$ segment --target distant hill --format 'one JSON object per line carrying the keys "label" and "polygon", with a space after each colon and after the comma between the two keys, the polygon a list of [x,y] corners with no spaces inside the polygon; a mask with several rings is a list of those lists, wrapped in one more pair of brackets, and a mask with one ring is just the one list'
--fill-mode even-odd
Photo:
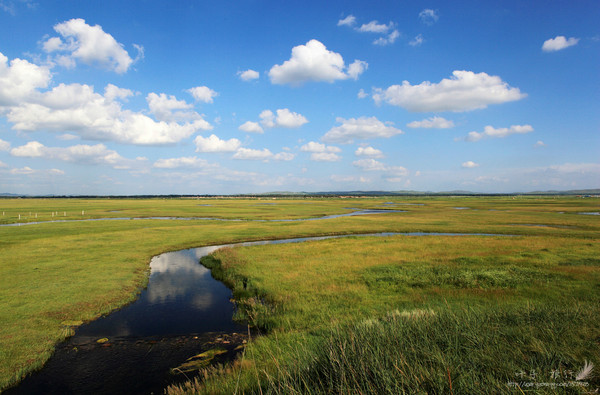
{"label": "distant hill", "polygon": [[9,193],[0,193],[0,198],[111,198],[133,198],[137,199],[148,198],[195,198],[199,197],[208,198],[228,197],[232,198],[239,197],[310,197],[326,196],[328,197],[341,196],[362,196],[366,197],[371,196],[474,196],[504,196],[527,195],[533,196],[537,195],[544,196],[562,195],[569,196],[600,196],[600,189],[583,189],[579,190],[556,191],[556,190],[526,192],[504,193],[486,193],[458,190],[436,192],[426,191],[411,191],[407,190],[395,191],[339,191],[305,192],[278,191],[262,193],[222,195],[216,194],[163,195],[61,195],[25,195]]}

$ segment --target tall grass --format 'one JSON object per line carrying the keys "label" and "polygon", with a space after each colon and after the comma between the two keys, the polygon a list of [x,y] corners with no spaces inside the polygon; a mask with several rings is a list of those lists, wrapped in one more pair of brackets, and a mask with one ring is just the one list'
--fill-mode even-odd
{"label": "tall grass", "polygon": [[245,352],[245,364],[231,365],[229,375],[206,374],[206,380],[184,388],[172,388],[173,393],[391,393],[519,393],[533,390],[537,393],[580,393],[600,387],[598,375],[577,383],[572,373],[584,366],[585,360],[600,365],[600,292],[599,242],[571,237],[530,237],[508,238],[458,237],[414,238],[397,236],[388,238],[356,238],[327,240],[300,244],[263,246],[220,250],[201,261],[211,269],[214,276],[232,288],[238,305],[238,315],[262,329],[266,334],[250,343]]}

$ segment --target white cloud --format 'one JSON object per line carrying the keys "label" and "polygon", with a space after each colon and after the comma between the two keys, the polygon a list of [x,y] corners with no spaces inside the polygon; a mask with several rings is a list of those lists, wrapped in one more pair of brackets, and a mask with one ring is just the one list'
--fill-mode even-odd
{"label": "white cloud", "polygon": [[469,132],[469,133],[465,140],[471,142],[475,142],[480,140],[485,137],[496,138],[503,138],[513,134],[522,134],[529,133],[535,131],[531,125],[513,125],[509,128],[499,128],[497,129],[489,125],[484,127],[484,131],[480,133],[475,131]]}
{"label": "white cloud", "polygon": [[250,133],[262,133],[264,132],[263,128],[256,122],[248,121],[238,127],[239,130]]}
{"label": "white cloud", "polygon": [[151,114],[152,112],[157,120],[166,122],[192,120],[197,119],[201,119],[200,115],[193,111],[188,111],[193,108],[193,105],[188,103],[183,100],[178,100],[172,95],[167,96],[166,94],[162,93],[158,95],[155,93],[149,93],[146,98]]}
{"label": "white cloud", "polygon": [[403,81],[402,85],[393,85],[384,90],[376,88],[372,98],[378,104],[383,102],[404,108],[412,112],[427,112],[450,111],[461,112],[485,108],[491,104],[498,104],[522,99],[527,96],[517,88],[512,88],[498,76],[491,76],[483,72],[477,74],[473,72],[456,70],[450,79],[444,79],[438,83],[433,83],[426,81],[418,85],[412,85],[407,81]]}
{"label": "white cloud", "polygon": [[213,98],[219,95],[217,92],[205,86],[197,86],[199,87],[194,87],[187,90],[197,101],[201,101],[207,103],[212,103],[214,102]]}
{"label": "white cloud", "polygon": [[281,152],[273,155],[273,160],[282,161],[290,161],[294,159],[296,155],[288,152]]}
{"label": "white cloud", "polygon": [[545,147],[546,145],[543,141],[539,140],[534,144],[535,149],[536,148]]}
{"label": "white cloud", "polygon": [[270,159],[274,156],[272,152],[266,148],[262,150],[251,149],[245,148],[239,148],[233,156],[234,159],[249,160],[259,160],[266,161]]}
{"label": "white cloud", "polygon": [[463,165],[460,165],[464,168],[475,168],[479,166],[480,165],[472,161],[467,161],[461,164]]}
{"label": "white cloud", "polygon": [[264,110],[259,114],[260,122],[263,126],[267,128],[271,128],[275,127],[275,117],[274,113],[270,110]]}
{"label": "white cloud", "polygon": [[350,78],[357,79],[360,74],[366,69],[368,63],[357,60],[346,68],[343,58],[340,54],[330,51],[320,42],[314,39],[309,41],[306,45],[300,45],[293,48],[291,58],[280,65],[275,65],[270,69],[269,74],[272,83],[277,84],[289,84],[293,86],[298,86],[310,81],[320,81],[333,82],[336,80],[344,80]]}
{"label": "white cloud", "polygon": [[356,23],[356,19],[353,15],[349,15],[343,19],[340,19],[337,24],[337,26],[352,26]]}
{"label": "white cloud", "polygon": [[260,77],[260,73],[254,70],[250,69],[247,70],[242,72],[238,72],[238,75],[242,81],[249,81],[257,79]]}
{"label": "white cloud", "polygon": [[104,96],[95,92],[92,86],[78,84],[60,84],[51,90],[43,93],[37,92],[35,100],[24,101],[18,105],[8,108],[6,117],[13,125],[13,129],[21,131],[52,131],[76,133],[83,138],[102,141],[109,140],[133,144],[149,145],[174,143],[188,137],[198,130],[209,130],[213,127],[199,115],[191,110],[191,105],[169,96],[152,93],[147,96],[150,111],[157,117],[158,122],[143,113],[138,113],[123,109],[120,102],[113,99],[129,96],[129,92],[111,85],[107,86]]}
{"label": "white cloud", "polygon": [[10,150],[11,156],[49,159],[80,164],[95,165],[108,165],[118,169],[127,169],[131,168],[135,161],[124,158],[115,151],[107,149],[105,145],[101,144],[93,145],[77,145],[69,147],[47,147],[36,141],[31,141],[24,145]]}
{"label": "white cloud", "polygon": [[358,147],[354,154],[357,156],[365,156],[375,158],[383,158],[384,156],[383,152],[382,151],[369,146],[365,147]]}
{"label": "white cloud", "polygon": [[14,168],[9,171],[10,174],[15,175],[35,175],[46,176],[63,175],[66,173],[59,169],[40,169],[42,170],[33,169],[27,166],[21,168]]}
{"label": "white cloud", "polygon": [[237,139],[233,138],[228,140],[223,140],[219,139],[216,135],[212,134],[209,137],[205,138],[201,136],[197,136],[194,141],[196,148],[196,152],[233,152],[237,150],[241,145],[241,141]]}
{"label": "white cloud", "polygon": [[124,88],[120,88],[114,85],[109,83],[105,88],[105,92],[104,96],[106,100],[111,101],[116,99],[120,99],[126,101],[128,97],[129,97],[134,95],[133,91]]}
{"label": "white cloud", "polygon": [[[285,109],[276,109],[276,115],[270,110],[264,110],[259,114],[260,122],[264,128],[269,128],[279,127],[288,128],[298,128],[309,121],[302,115],[285,108]],[[245,128],[258,131],[257,126],[260,128],[256,122],[247,122],[242,126],[246,125]],[[262,128],[260,132],[262,134]]]}
{"label": "white cloud", "polygon": [[341,157],[335,153],[331,152],[316,152],[311,154],[310,159],[310,160],[314,161],[323,162],[333,162],[341,160]]}
{"label": "white cloud", "polygon": [[431,25],[438,21],[439,17],[439,16],[435,10],[429,9],[423,9],[419,14],[419,18],[420,18],[422,22],[428,25]]}
{"label": "white cloud", "polygon": [[364,90],[365,89],[360,89],[357,95],[357,96],[359,99],[363,99],[369,96],[368,95]]}
{"label": "white cloud", "polygon": [[5,141],[1,139],[0,140],[0,151],[7,151],[9,150],[11,145],[10,142]]}
{"label": "white cloud", "polygon": [[400,182],[405,181],[410,183],[410,180],[406,180],[406,178],[409,174],[408,170],[401,166],[388,166],[383,163],[378,161],[374,159],[361,159],[353,162],[354,166],[359,168],[364,171],[382,172],[382,178],[389,182]]}
{"label": "white cloud", "polygon": [[382,37],[379,38],[373,41],[373,44],[383,46],[393,44],[400,36],[400,34],[398,30],[393,30],[388,36]]}
{"label": "white cloud", "polygon": [[257,160],[267,162],[270,160],[283,161],[290,161],[295,158],[295,154],[287,152],[281,152],[274,155],[269,149],[265,148],[261,150],[245,148],[239,148],[233,156],[234,159],[245,160]]}
{"label": "white cloud", "polygon": [[414,128],[436,128],[441,129],[452,128],[455,126],[453,121],[446,119],[442,117],[435,116],[421,121],[414,121],[407,124],[407,127]]}
{"label": "white cloud", "polygon": [[422,34],[418,34],[414,39],[409,42],[409,45],[414,47],[419,46],[424,42],[424,39]]}
{"label": "white cloud", "polygon": [[46,88],[50,82],[51,78],[51,74],[48,68],[30,63],[26,60],[16,58],[12,60],[9,65],[7,56],[0,53],[0,106],[8,106],[17,104],[24,100],[30,99],[36,94],[38,88]]}
{"label": "white cloud", "polygon": [[579,38],[572,37],[567,39],[565,36],[558,36],[554,38],[546,40],[543,44],[542,50],[546,52],[552,52],[562,50],[571,46],[575,45],[579,42]]}
{"label": "white cloud", "polygon": [[4,168],[8,167],[8,165],[1,161],[0,162],[0,168]]}
{"label": "white cloud", "polygon": [[66,141],[74,140],[79,138],[79,136],[67,133],[60,135],[57,136],[57,139],[61,140]]}
{"label": "white cloud", "polygon": [[54,30],[61,35],[63,39],[59,37],[51,37],[43,43],[44,50],[49,53],[56,52],[66,52],[66,55],[58,55],[56,59],[59,64],[70,67],[74,66],[77,60],[90,65],[96,64],[121,74],[127,71],[133,62],[133,60],[123,48],[123,46],[115,40],[113,36],[103,31],[102,27],[98,25],[91,26],[86,23],[84,19],[72,19],[54,26]]}
{"label": "white cloud", "polygon": [[211,164],[207,161],[203,159],[196,157],[180,157],[182,158],[177,158],[161,159],[157,160],[152,166],[156,168],[169,169],[184,167],[199,168],[209,168],[215,169],[219,167],[219,166],[215,164]]}
{"label": "white cloud", "polygon": [[350,182],[354,183],[357,182],[364,183],[368,183],[372,181],[368,178],[361,176],[360,177],[345,175],[331,175],[330,178],[332,181],[337,182],[350,183]]}
{"label": "white cloud", "polygon": [[383,34],[386,33],[394,27],[394,25],[391,21],[389,24],[381,24],[377,21],[375,20],[365,24],[361,25],[357,30],[360,32],[377,33]]}
{"label": "white cloud", "polygon": [[353,165],[363,170],[368,171],[385,171],[387,170],[387,166],[381,162],[378,161],[374,159],[361,159],[353,162]]}
{"label": "white cloud", "polygon": [[334,146],[327,146],[324,144],[312,141],[300,147],[300,150],[304,152],[310,152],[311,154],[310,159],[314,161],[326,161],[330,162],[337,161],[341,160],[341,158],[337,153],[341,152],[341,148]]}
{"label": "white cloud", "polygon": [[331,129],[321,138],[325,142],[347,144],[352,143],[354,139],[388,138],[398,134],[403,134],[401,130],[385,124],[374,117],[369,118],[365,117],[345,119],[339,117],[335,120],[342,125],[336,126]]}
{"label": "white cloud", "polygon": [[276,109],[277,116],[275,121],[276,125],[280,127],[291,128],[297,128],[308,122],[306,118],[300,114],[293,112],[286,108],[284,109]]}

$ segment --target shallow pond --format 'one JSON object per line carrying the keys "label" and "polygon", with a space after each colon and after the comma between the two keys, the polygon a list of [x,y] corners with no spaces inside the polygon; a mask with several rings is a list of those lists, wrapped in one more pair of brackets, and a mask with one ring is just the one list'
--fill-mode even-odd
{"label": "shallow pond", "polygon": [[116,394],[140,394],[161,393],[167,385],[185,380],[192,375],[178,374],[171,370],[193,356],[216,347],[229,351],[221,356],[221,362],[233,359],[237,352],[236,347],[246,342],[247,327],[231,320],[235,308],[230,299],[233,293],[221,283],[213,279],[209,270],[199,263],[199,259],[222,247],[289,243],[354,236],[392,236],[396,235],[415,236],[504,236],[492,234],[416,233],[385,233],[298,238],[272,241],[263,241],[195,248],[161,254],[153,258],[150,264],[151,272],[147,288],[143,290],[136,301],[125,307],[97,320],[79,327],[71,338],[57,346],[55,353],[41,370],[32,374],[18,386],[7,391],[6,394]]}

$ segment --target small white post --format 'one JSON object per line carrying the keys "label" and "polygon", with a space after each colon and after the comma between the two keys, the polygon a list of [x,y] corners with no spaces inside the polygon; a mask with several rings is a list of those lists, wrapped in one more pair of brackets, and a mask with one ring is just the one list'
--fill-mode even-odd
{"label": "small white post", "polygon": [[64,216],[66,217],[66,212],[64,212]]}
{"label": "small white post", "polygon": [[36,212],[35,215],[36,220],[38,217]]}
{"label": "small white post", "polygon": [[18,217],[19,221],[21,219],[21,215],[19,213]]}
{"label": "small white post", "polygon": [[84,210],[82,210],[82,217],[84,214]]}

